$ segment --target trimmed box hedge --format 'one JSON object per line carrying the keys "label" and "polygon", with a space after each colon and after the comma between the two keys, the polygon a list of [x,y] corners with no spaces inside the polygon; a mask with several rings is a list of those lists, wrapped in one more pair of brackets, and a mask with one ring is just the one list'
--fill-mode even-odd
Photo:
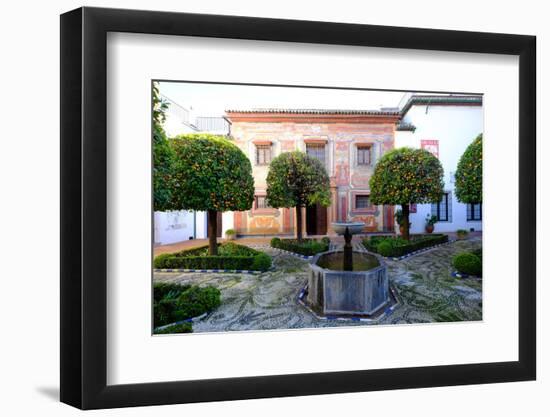
{"label": "trimmed box hedge", "polygon": [[194,285],[182,285],[170,283],[155,283],[153,288],[154,310],[154,326],[156,327],[192,318],[213,310],[221,304],[220,291],[216,288],[211,286],[201,287]]}
{"label": "trimmed box hedge", "polygon": [[327,236],[319,240],[311,239],[302,239],[302,241],[298,241],[297,239],[281,239],[275,236],[270,243],[272,247],[295,253],[306,256],[312,256],[318,253],[328,251],[330,244],[330,240]]}
{"label": "trimmed box hedge", "polygon": [[434,246],[448,242],[448,236],[444,234],[431,234],[427,235],[416,235],[412,236],[410,242],[399,237],[387,236],[373,236],[363,240],[363,244],[367,250],[374,252],[386,257],[399,257],[418,250]]}
{"label": "trimmed box hedge", "polygon": [[454,256],[452,263],[453,267],[460,273],[474,276],[481,277],[482,275],[482,249],[478,249],[470,252],[462,252]]}
{"label": "trimmed box hedge", "polygon": [[182,323],[171,325],[161,329],[155,329],[153,333],[156,334],[169,334],[188,333],[192,333],[193,331],[192,327],[192,323],[188,322],[183,322],[185,323]]}
{"label": "trimmed box hedge", "polygon": [[271,258],[266,254],[248,247],[230,242],[218,244],[218,255],[212,256],[208,254],[208,246],[204,246],[169,254],[161,254],[154,259],[154,268],[161,269],[193,269],[202,270],[206,269],[237,270],[250,270],[265,271],[271,267]]}

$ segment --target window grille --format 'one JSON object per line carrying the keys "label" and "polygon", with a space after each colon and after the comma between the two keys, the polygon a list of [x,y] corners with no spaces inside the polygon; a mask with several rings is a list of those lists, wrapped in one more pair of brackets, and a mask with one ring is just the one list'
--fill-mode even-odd
{"label": "window grille", "polygon": [[325,166],[325,145],[323,144],[306,144],[306,152],[308,155],[317,159]]}
{"label": "window grille", "polygon": [[368,195],[356,195],[355,198],[355,208],[358,209],[365,209],[370,207],[370,199]]}
{"label": "window grille", "polygon": [[271,145],[256,145],[256,164],[259,165],[268,165],[271,161]]}
{"label": "window grille", "polygon": [[480,203],[476,204],[467,204],[467,221],[481,221],[482,219],[482,205],[483,204]]}

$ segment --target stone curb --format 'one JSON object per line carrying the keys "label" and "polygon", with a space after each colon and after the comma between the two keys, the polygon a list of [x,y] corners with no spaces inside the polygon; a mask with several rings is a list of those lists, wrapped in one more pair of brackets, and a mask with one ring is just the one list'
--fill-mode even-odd
{"label": "stone curb", "polygon": [[[261,274],[267,271],[245,270],[239,270],[217,269],[179,269],[175,268],[173,269],[154,269],[154,272],[167,272],[190,273],[234,273],[255,274]],[[271,270],[272,268],[268,269]]]}
{"label": "stone curb", "polygon": [[291,255],[298,258],[305,260],[309,260],[313,258],[315,256],[310,256],[302,255],[289,251],[284,250],[279,248],[269,247],[272,249],[282,253]]}
{"label": "stone curb", "polygon": [[457,271],[453,271],[451,274],[452,277],[457,278],[467,278],[471,279],[482,280],[482,277],[471,275],[465,273],[461,273]]}
{"label": "stone curb", "polygon": [[211,312],[206,312],[196,317],[195,317],[175,322],[160,326],[154,328],[153,332],[156,330],[161,330],[169,327],[172,326],[185,323],[193,323],[198,321],[206,317]]}

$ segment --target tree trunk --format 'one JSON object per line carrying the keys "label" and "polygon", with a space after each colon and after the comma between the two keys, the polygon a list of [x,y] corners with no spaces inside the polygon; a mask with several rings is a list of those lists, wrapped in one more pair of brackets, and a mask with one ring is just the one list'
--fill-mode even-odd
{"label": "tree trunk", "polygon": [[217,210],[208,210],[208,225],[209,247],[209,255],[217,255],[218,251],[217,250]]}
{"label": "tree trunk", "polygon": [[402,238],[406,240],[410,240],[409,227],[409,214],[410,206],[407,202],[407,204],[402,204],[402,215],[403,213],[402,225],[399,225],[403,227],[403,233]]}
{"label": "tree trunk", "polygon": [[298,241],[301,241],[303,236],[302,235],[302,207],[298,205],[296,207],[297,233],[297,237]]}

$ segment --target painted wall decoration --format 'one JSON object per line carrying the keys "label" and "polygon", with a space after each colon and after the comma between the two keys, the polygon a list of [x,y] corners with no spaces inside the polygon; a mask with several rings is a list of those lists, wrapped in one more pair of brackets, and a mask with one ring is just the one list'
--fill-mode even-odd
{"label": "painted wall decoration", "polygon": [[[230,112],[226,114],[232,123],[231,132],[237,144],[245,144],[242,149],[252,161],[256,191],[266,188],[267,166],[259,166],[254,163],[255,156],[254,147],[251,142],[257,140],[270,140],[273,144],[272,157],[294,150],[306,151],[306,143],[317,141],[326,145],[326,167],[330,177],[333,196],[331,208],[327,210],[327,228],[330,232],[330,223],[337,220],[349,220],[354,215],[364,216],[369,231],[380,230],[384,222],[382,210],[353,212],[349,199],[351,190],[358,189],[368,192],[370,179],[376,158],[394,146],[394,127],[399,115],[375,115],[369,114],[354,116],[339,113],[323,115],[290,112],[284,115],[268,113],[247,113]],[[291,234],[295,228],[295,209],[283,210],[269,213],[253,209],[247,211],[240,217],[236,217],[236,229],[238,233],[247,234]],[[373,144],[372,166],[358,166],[355,160],[357,143]]]}
{"label": "painted wall decoration", "polygon": [[275,217],[271,216],[257,216],[252,218],[249,224],[249,228],[258,231],[279,231],[280,224]]}
{"label": "painted wall decoration", "polygon": [[365,230],[368,231],[377,231],[378,229],[378,224],[375,216],[373,215],[364,215],[360,216],[353,216],[352,221],[365,223]]}
{"label": "painted wall decoration", "polygon": [[281,141],[281,148],[283,152],[289,152],[295,150],[295,141],[291,140],[284,140],[286,141]]}
{"label": "painted wall decoration", "polygon": [[358,173],[354,173],[351,178],[351,182],[353,186],[360,187],[367,187],[369,186],[369,182],[371,175],[369,174]]}
{"label": "painted wall decoration", "polygon": [[335,179],[336,185],[343,186],[348,185],[349,183],[350,168],[349,167],[349,142],[336,142],[334,147],[335,175]]}
{"label": "painted wall decoration", "polygon": [[421,148],[426,150],[431,153],[435,156],[439,158],[439,141],[437,140],[423,140],[425,139],[421,140]]}
{"label": "painted wall decoration", "polygon": [[348,184],[349,180],[349,165],[347,164],[336,164],[335,169],[335,179],[336,185],[344,186]]}
{"label": "painted wall decoration", "polygon": [[345,196],[341,196],[340,199],[340,206],[339,221],[347,221],[347,197]]}

